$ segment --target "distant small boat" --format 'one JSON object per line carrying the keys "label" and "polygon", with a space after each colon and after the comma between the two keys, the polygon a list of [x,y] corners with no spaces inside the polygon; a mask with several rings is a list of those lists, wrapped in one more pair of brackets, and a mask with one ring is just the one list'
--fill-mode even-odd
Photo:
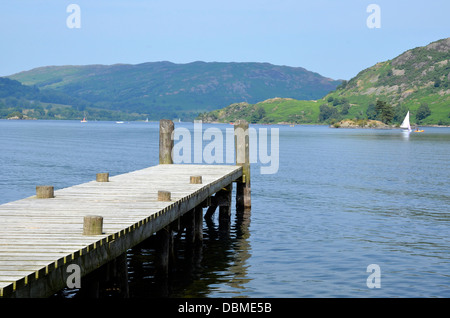
{"label": "distant small boat", "polygon": [[117,124],[123,124],[125,122],[121,121],[116,121]]}
{"label": "distant small boat", "polygon": [[85,117],[84,116],[83,120],[80,121],[83,123],[87,122],[87,121]]}
{"label": "distant small boat", "polygon": [[410,115],[409,111],[408,111],[401,125],[400,124],[400,128],[402,128],[404,132],[411,132],[410,119],[409,120]]}
{"label": "distant small boat", "polygon": [[421,130],[418,129],[414,130],[414,132],[424,132],[424,130]]}

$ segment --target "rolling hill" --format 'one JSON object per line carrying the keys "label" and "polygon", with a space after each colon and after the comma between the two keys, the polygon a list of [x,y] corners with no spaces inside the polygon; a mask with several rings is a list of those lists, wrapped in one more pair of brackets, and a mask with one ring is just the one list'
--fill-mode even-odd
{"label": "rolling hill", "polygon": [[80,119],[88,114],[93,118],[101,120],[115,120],[119,119],[128,120],[136,120],[141,119],[142,115],[134,113],[94,108],[91,103],[54,90],[48,90],[42,91],[35,86],[30,86],[24,85],[18,81],[3,77],[0,77],[0,119]]}
{"label": "rolling hill", "polygon": [[71,106],[80,112],[97,113],[101,110],[140,114],[142,118],[156,119],[165,118],[182,118],[187,120],[195,118],[199,113],[221,108],[235,102],[245,101],[249,103],[253,103],[276,96],[298,99],[318,99],[337,87],[342,82],[327,78],[299,67],[278,66],[267,63],[242,63],[196,62],[184,64],[177,64],[169,62],[153,62],[134,65],[125,64],[73,66],[49,66],[18,73],[7,77],[24,85],[37,88],[42,96],[48,96],[42,102]]}

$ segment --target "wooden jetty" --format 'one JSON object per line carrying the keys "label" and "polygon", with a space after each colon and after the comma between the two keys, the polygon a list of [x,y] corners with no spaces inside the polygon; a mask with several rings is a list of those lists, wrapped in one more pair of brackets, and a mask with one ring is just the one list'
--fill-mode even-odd
{"label": "wooden jetty", "polygon": [[[160,124],[160,165],[112,177],[106,172],[99,173],[93,181],[67,188],[55,190],[52,186],[36,186],[36,196],[0,205],[0,298],[29,298],[48,297],[65,288],[77,268],[81,278],[110,262],[122,263],[123,284],[127,285],[126,251],[154,235],[158,238],[160,246],[156,261],[160,273],[167,274],[168,270],[172,226],[179,224],[181,217],[190,217],[192,226],[189,237],[198,242],[202,240],[203,208],[208,208],[207,216],[220,206],[220,221],[226,223],[230,218],[232,185],[236,182],[236,209],[244,211],[250,209],[250,182],[248,152],[248,135],[241,135],[242,131],[248,132],[248,124],[243,120],[235,126],[236,165],[201,165],[173,164],[170,154],[173,147],[172,135],[174,127],[172,121],[162,120]],[[239,127],[245,129],[238,132]]]}

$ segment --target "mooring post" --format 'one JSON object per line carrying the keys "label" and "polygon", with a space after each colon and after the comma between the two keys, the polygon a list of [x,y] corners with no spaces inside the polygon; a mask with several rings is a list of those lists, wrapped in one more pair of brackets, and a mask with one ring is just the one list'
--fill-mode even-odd
{"label": "mooring post", "polygon": [[109,173],[97,173],[96,176],[96,181],[99,182],[109,182]]}
{"label": "mooring post", "polygon": [[174,145],[173,135],[174,129],[174,123],[170,120],[164,119],[160,120],[159,143],[159,164],[173,164],[172,152]]}
{"label": "mooring post", "polygon": [[54,187],[52,186],[36,186],[36,198],[41,199],[50,198],[54,198]]}
{"label": "mooring post", "polygon": [[243,120],[238,120],[234,125],[235,144],[235,148],[236,164],[242,166],[243,170],[243,175],[241,179],[242,180],[238,180],[236,190],[236,208],[239,210],[249,210],[251,207],[251,197],[250,174],[250,167],[249,144],[249,125],[247,121]]}
{"label": "mooring post", "polygon": [[159,190],[158,193],[158,201],[171,201],[171,192],[169,191]]}
{"label": "mooring post", "polygon": [[89,215],[84,217],[83,231],[83,235],[101,235],[103,231],[102,229],[103,225],[103,217],[99,216]]}
{"label": "mooring post", "polygon": [[202,184],[202,176],[190,176],[190,184]]}

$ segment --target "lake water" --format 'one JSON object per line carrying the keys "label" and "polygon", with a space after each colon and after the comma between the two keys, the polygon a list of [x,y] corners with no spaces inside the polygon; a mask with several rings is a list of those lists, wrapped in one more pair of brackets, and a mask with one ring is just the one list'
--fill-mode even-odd
{"label": "lake water", "polygon": [[[169,297],[279,297],[284,298],[317,297],[450,297],[450,166],[450,128],[425,128],[425,132],[406,135],[397,130],[332,129],[321,126],[251,126],[257,128],[279,128],[279,169],[276,174],[260,175],[258,163],[252,165],[252,208],[250,219],[240,224],[234,219],[229,237],[220,239],[214,229],[205,224],[203,252],[197,267],[189,272],[179,270],[183,279],[173,279]],[[36,185],[51,184],[57,189],[94,180],[96,173],[107,171],[112,175],[120,174],[154,165],[158,163],[158,123],[133,123],[58,121],[14,121],[0,120],[0,204],[34,195]],[[151,248],[141,246],[129,251],[130,291],[132,297],[156,297],[150,266]],[[378,264],[380,271],[380,288],[368,288],[369,264]],[[176,127],[194,128],[192,123],[176,123]],[[229,125],[202,125],[222,129],[233,127]]]}

